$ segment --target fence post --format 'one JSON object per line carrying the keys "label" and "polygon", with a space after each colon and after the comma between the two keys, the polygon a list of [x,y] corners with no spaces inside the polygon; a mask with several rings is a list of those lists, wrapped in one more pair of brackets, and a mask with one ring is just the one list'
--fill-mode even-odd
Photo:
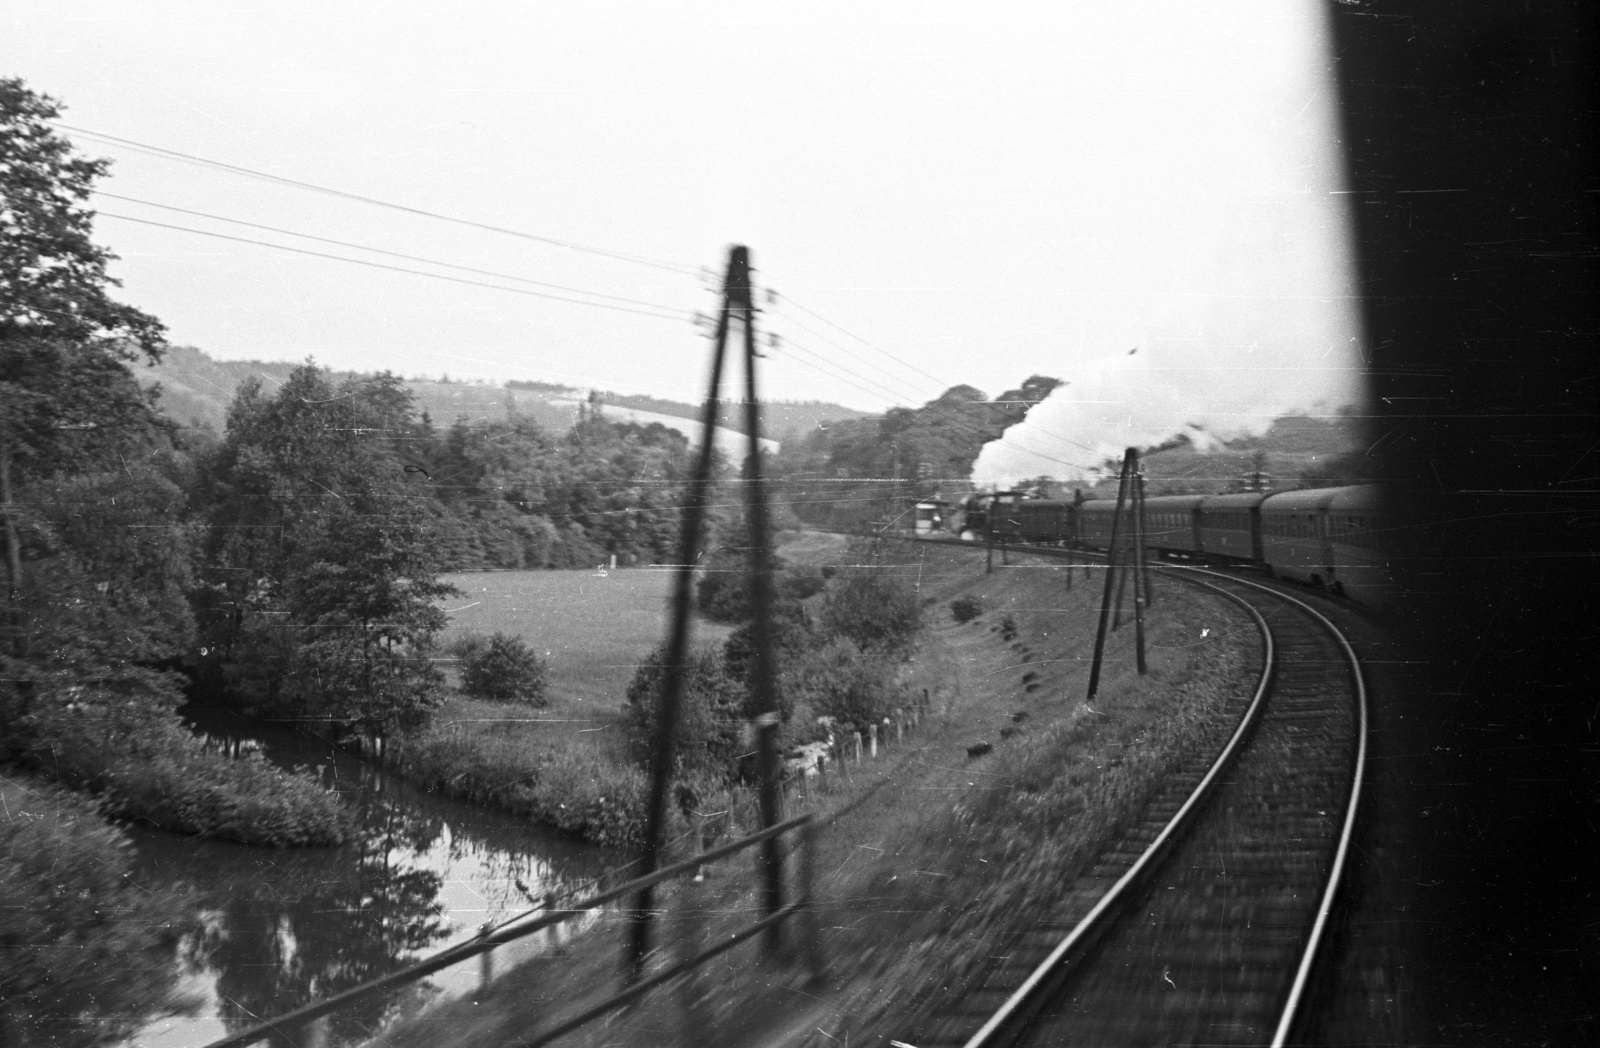
{"label": "fence post", "polygon": [[803,922],[804,949],[811,974],[810,983],[814,988],[824,981],[825,969],[821,942],[819,908],[814,897],[817,833],[816,820],[814,816],[801,827],[800,885],[799,894],[804,906],[801,917]]}
{"label": "fence post", "polygon": [[862,758],[862,743],[861,732],[858,730],[852,732],[852,738],[854,746],[854,762],[859,763]]}
{"label": "fence post", "polygon": [[869,736],[869,757],[875,759],[878,754],[878,724],[875,722],[868,726]]}
{"label": "fence post", "polygon": [[826,769],[828,761],[828,754],[825,752],[818,755],[817,766],[817,773],[819,794],[826,792],[827,783],[826,774]]}
{"label": "fence post", "polygon": [[[701,965],[689,969],[680,979],[678,991],[682,1022],[681,1035],[683,1045],[694,1046],[705,1044],[710,1030],[709,1016],[705,1012],[706,997],[701,980]],[[701,890],[698,885],[701,878],[697,876],[685,884],[679,896],[679,924],[678,949],[681,962],[691,961],[702,951],[704,938],[704,912],[700,901]]]}
{"label": "fence post", "polygon": [[323,1015],[306,1024],[304,1038],[301,1042],[303,1048],[328,1048],[330,1041],[330,1026],[331,1016]]}

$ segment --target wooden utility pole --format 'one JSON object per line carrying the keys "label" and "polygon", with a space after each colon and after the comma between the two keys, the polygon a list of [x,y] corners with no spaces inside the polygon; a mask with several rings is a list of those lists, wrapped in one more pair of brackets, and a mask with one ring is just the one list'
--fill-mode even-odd
{"label": "wooden utility pole", "polygon": [[1129,448],[1131,460],[1131,484],[1133,497],[1131,507],[1134,554],[1133,570],[1134,578],[1134,606],[1136,637],[1136,661],[1137,671],[1141,676],[1147,673],[1145,645],[1145,625],[1144,616],[1148,588],[1146,536],[1143,493],[1143,471],[1137,452]]}
{"label": "wooden utility pole", "polygon": [[[702,442],[685,497],[664,674],[658,704],[651,767],[651,791],[644,844],[639,863],[641,876],[659,868],[667,824],[670,780],[675,756],[676,736],[692,612],[692,584],[707,509],[711,498],[714,435],[719,413],[719,397],[729,323],[736,302],[748,302],[748,254],[744,247],[731,249],[724,284],[724,298],[715,329],[713,358],[707,398],[702,413]],[[635,982],[642,977],[654,919],[654,888],[645,886],[638,894],[628,960],[628,977]],[[735,289],[744,287],[742,299]]]}
{"label": "wooden utility pole", "polygon": [[[1145,503],[1146,496],[1145,483],[1145,474],[1141,458],[1136,475],[1137,512],[1142,534],[1148,538],[1148,532]],[[1148,550],[1141,561],[1146,609],[1154,604],[1154,593],[1151,581],[1149,565],[1149,555]]]}
{"label": "wooden utility pole", "polygon": [[[749,276],[748,255],[743,247],[734,249],[736,257],[742,256],[742,279],[729,293],[742,296],[735,307],[743,311],[746,387],[746,423],[748,436],[747,501],[749,523],[752,635],[755,656],[749,683],[757,733],[762,828],[772,827],[783,820],[782,770],[777,743],[780,717],[777,700],[771,617],[772,593],[771,537],[763,478],[760,441],[760,408],[757,400],[755,310]],[[779,839],[774,835],[761,844],[764,910],[769,917],[783,906],[782,862]],[[774,952],[781,946],[781,925],[775,922],[766,933],[768,948]],[[898,447],[895,466],[898,476]]]}
{"label": "wooden utility pole", "polygon": [[1111,541],[1108,550],[1106,576],[1086,698],[1086,702],[1094,700],[1098,689],[1115,582],[1119,536],[1124,505],[1130,485],[1130,457],[1136,453],[1130,447],[1125,455],[1119,482],[1118,494],[1113,516]]}

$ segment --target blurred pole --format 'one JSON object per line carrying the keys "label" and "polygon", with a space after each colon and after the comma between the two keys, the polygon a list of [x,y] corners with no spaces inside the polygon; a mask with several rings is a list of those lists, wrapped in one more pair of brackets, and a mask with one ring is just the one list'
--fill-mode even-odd
{"label": "blurred pole", "polygon": [[1129,485],[1129,456],[1133,453],[1131,448],[1125,456],[1119,482],[1118,494],[1113,516],[1111,537],[1107,553],[1107,570],[1086,698],[1086,702],[1093,700],[1098,689],[1114,586],[1117,562],[1116,557],[1122,511]]}
{"label": "blurred pole", "polygon": [[[746,472],[752,635],[755,656],[749,681],[751,707],[757,731],[762,829],[783,821],[782,771],[777,742],[781,714],[777,699],[771,616],[772,594],[771,538],[761,463],[761,415],[757,392],[755,314],[747,250],[735,248],[735,263],[730,263],[729,299],[742,313],[744,332],[746,423],[749,451]],[[779,839],[773,836],[761,844],[761,861],[765,913],[771,915],[783,906],[782,862]],[[769,952],[777,952],[782,942],[781,922],[771,926],[765,937]]]}
{"label": "blurred pole", "polygon": [[[1147,536],[1145,474],[1141,458],[1135,473],[1136,510],[1142,543]],[[1147,609],[1155,601],[1150,579],[1148,552],[1140,558],[1140,566],[1145,602]]]}
{"label": "blurred pole", "polygon": [[1144,616],[1146,597],[1146,535],[1143,511],[1144,507],[1142,495],[1142,467],[1136,452],[1129,451],[1132,456],[1131,509],[1134,554],[1132,568],[1134,587],[1134,607],[1136,638],[1136,670],[1141,676],[1147,673],[1145,646],[1145,623]]}
{"label": "blurred pole", "polygon": [[[651,793],[643,851],[639,860],[641,877],[658,869],[668,818],[668,796],[692,610],[692,584],[706,512],[710,499],[715,428],[718,417],[718,401],[736,274],[742,274],[748,290],[748,254],[743,246],[731,248],[724,288],[724,299],[714,337],[714,350],[707,397],[703,410],[702,441],[684,503],[665,670],[659,703],[651,769]],[[638,894],[628,960],[628,980],[639,980],[650,948],[654,899],[653,887],[644,887]]]}

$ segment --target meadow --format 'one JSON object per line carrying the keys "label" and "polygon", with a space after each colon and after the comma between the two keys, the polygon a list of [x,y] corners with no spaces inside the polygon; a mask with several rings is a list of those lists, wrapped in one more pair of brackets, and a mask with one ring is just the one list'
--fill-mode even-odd
{"label": "meadow", "polygon": [[[468,633],[508,633],[525,641],[547,660],[545,704],[501,703],[471,698],[454,691],[424,729],[393,739],[385,762],[422,786],[479,803],[493,805],[596,843],[614,846],[634,845],[642,831],[645,775],[629,760],[624,712],[626,690],[641,660],[666,637],[674,575],[667,569],[456,573],[442,577],[463,592],[446,604],[451,623],[440,639],[444,645]],[[720,644],[732,630],[696,616],[691,638],[693,645]],[[453,664],[446,662],[447,675],[455,682]]]}
{"label": "meadow", "polygon": [[[666,637],[674,572],[664,568],[628,568],[599,573],[593,570],[468,572],[440,576],[465,594],[446,604],[451,623],[440,639],[446,644],[463,633],[507,633],[521,638],[540,653],[548,662],[550,703],[544,713],[605,722],[615,718],[638,663]],[[731,628],[696,617],[691,641],[701,644],[722,643]]]}

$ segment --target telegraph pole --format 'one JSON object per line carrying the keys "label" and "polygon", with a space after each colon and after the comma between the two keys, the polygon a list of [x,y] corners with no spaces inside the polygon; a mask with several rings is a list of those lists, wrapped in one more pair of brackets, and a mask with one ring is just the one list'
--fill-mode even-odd
{"label": "telegraph pole", "polygon": [[[716,325],[711,373],[702,418],[702,442],[685,498],[666,657],[651,764],[651,793],[639,873],[645,876],[659,868],[669,813],[669,788],[673,768],[692,608],[692,585],[707,509],[711,501],[714,436],[720,412],[720,390],[729,325],[736,313],[744,325],[747,414],[751,454],[747,470],[751,548],[753,626],[756,657],[751,682],[762,777],[761,807],[764,826],[774,825],[780,818],[781,796],[778,791],[776,741],[777,724],[770,626],[771,578],[768,521],[760,470],[759,409],[755,396],[755,342],[748,248],[736,246],[730,249],[721,308]],[[646,886],[637,897],[628,963],[630,981],[641,978],[649,952],[654,913],[654,890]],[[769,914],[781,906],[781,867],[775,839],[763,846],[765,904]]]}
{"label": "telegraph pole", "polygon": [[1093,700],[1098,690],[1105,643],[1115,582],[1120,527],[1124,504],[1129,490],[1131,457],[1136,453],[1130,447],[1125,454],[1113,516],[1111,541],[1108,550],[1106,580],[1103,594],[1087,692],[1086,702]]}
{"label": "telegraph pole", "polygon": [[1132,460],[1132,525],[1134,548],[1134,560],[1132,568],[1134,576],[1134,605],[1136,640],[1136,664],[1138,675],[1145,675],[1147,671],[1145,644],[1145,607],[1147,599],[1148,578],[1146,564],[1146,543],[1143,492],[1143,471],[1137,452],[1131,448],[1129,452]]}
{"label": "telegraph pole", "polygon": [[[732,289],[743,297],[738,305],[743,314],[746,388],[746,423],[749,445],[747,480],[747,501],[750,530],[750,556],[752,635],[755,657],[749,682],[751,703],[757,734],[762,825],[765,829],[782,821],[781,767],[777,743],[780,720],[776,692],[771,616],[772,594],[771,538],[761,460],[759,402],[757,396],[755,310],[749,276],[748,253],[740,246],[734,252],[743,255],[742,282]],[[762,861],[764,908],[769,917],[782,907],[782,862],[778,839],[774,835],[762,843]],[[765,934],[768,946],[774,953],[781,944],[781,927],[774,923]]]}

